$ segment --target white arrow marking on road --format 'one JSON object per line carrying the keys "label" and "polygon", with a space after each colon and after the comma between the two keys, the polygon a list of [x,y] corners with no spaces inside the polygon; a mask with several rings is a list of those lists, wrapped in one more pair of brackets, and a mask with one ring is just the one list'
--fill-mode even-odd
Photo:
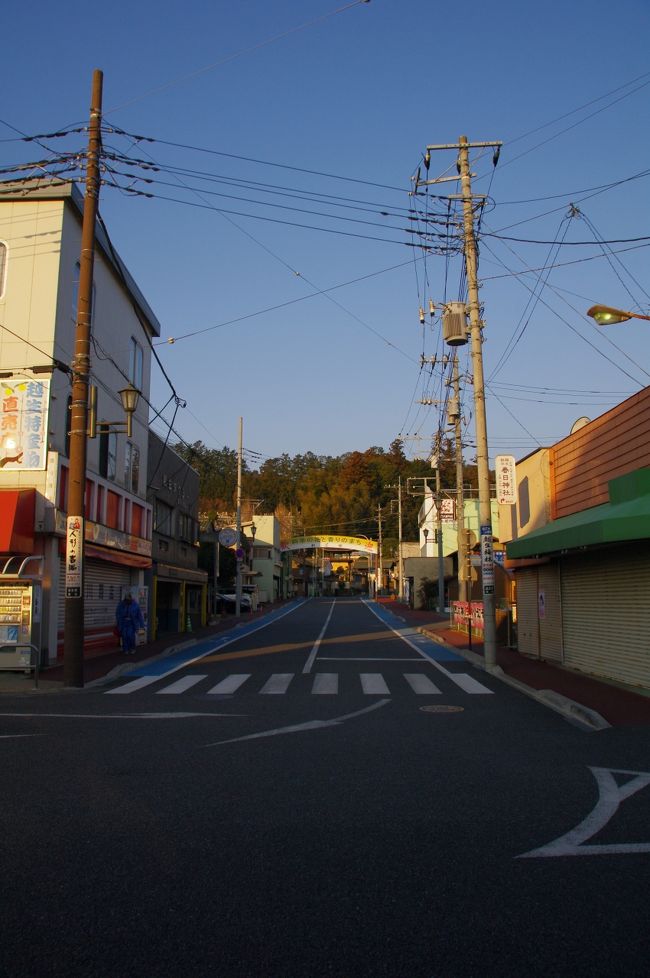
{"label": "white arrow marking on road", "polygon": [[[635,843],[583,845],[585,841],[591,838],[604,828],[618,809],[621,802],[650,784],[650,773],[625,770],[590,767],[599,788],[599,799],[594,809],[579,825],[564,835],[542,847],[517,856],[516,858],[528,858],[635,853],[650,853],[650,843]],[[614,774],[630,775],[632,779],[620,786],[616,782]]]}
{"label": "white arrow marking on road", "polygon": [[339,725],[346,721],[370,712],[388,704],[391,699],[383,699],[364,709],[329,720],[316,720],[252,734],[240,737],[204,745],[205,748],[285,734],[321,729]]}

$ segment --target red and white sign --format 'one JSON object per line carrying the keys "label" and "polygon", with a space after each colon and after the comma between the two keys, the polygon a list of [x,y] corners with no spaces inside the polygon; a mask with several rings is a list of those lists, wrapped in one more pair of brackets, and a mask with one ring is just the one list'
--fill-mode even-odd
{"label": "red and white sign", "polygon": [[497,503],[501,505],[513,505],[516,501],[516,481],[515,460],[514,456],[508,455],[497,455],[495,458]]}
{"label": "red and white sign", "polygon": [[77,516],[68,516],[66,527],[66,554],[65,577],[65,594],[67,598],[81,598],[83,583],[83,556],[84,520]]}

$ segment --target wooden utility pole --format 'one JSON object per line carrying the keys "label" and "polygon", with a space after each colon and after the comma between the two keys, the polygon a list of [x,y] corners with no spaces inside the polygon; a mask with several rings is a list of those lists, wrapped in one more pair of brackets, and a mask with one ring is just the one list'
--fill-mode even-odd
{"label": "wooden utility pole", "polygon": [[69,473],[67,520],[64,643],[64,686],[82,687],[84,682],[84,537],[88,409],[88,389],[90,369],[90,344],[95,237],[95,228],[100,188],[99,162],[101,146],[101,123],[103,72],[95,70],[93,76],[86,169],[85,197],[84,201],[74,356],[71,366],[72,388],[70,424]]}
{"label": "wooden utility pole", "polygon": [[[466,135],[459,138],[459,161],[462,197],[464,228],[465,261],[467,277],[474,396],[478,478],[482,589],[484,620],[484,660],[487,670],[496,666],[496,631],[493,548],[489,475],[489,464],[482,348],[482,326],[477,275],[477,255],[474,228],[474,209],[469,161],[469,144]],[[494,143],[470,144],[472,145],[491,146],[501,145]]]}

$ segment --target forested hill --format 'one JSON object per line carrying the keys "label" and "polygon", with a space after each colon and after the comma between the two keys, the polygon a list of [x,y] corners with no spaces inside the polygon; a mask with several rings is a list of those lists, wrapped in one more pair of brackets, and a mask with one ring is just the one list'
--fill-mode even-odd
{"label": "forested hill", "polygon": [[[397,515],[398,479],[402,484],[403,540],[417,540],[417,514],[422,502],[422,481],[417,485],[408,480],[426,477],[435,487],[435,475],[428,460],[407,460],[401,440],[395,439],[387,451],[379,447],[347,453],[337,457],[319,456],[312,453],[257,460],[253,453],[244,451],[242,486],[243,510],[248,516],[254,507],[256,513],[277,513],[285,521],[290,515],[293,535],[324,533],[377,536],[379,505],[382,509],[383,531],[387,539],[397,538]],[[234,512],[237,482],[237,451],[228,448],[210,449],[199,441],[191,445],[175,444],[173,449],[198,472],[200,477],[199,511],[212,520],[221,512]],[[440,458],[442,488],[451,494],[456,488],[455,465],[453,443],[444,441]],[[465,485],[476,486],[476,467],[468,464],[464,470]]]}

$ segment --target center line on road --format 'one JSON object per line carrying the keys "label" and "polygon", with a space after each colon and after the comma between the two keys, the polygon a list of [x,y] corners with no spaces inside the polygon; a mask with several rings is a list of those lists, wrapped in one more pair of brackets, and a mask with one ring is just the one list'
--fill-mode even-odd
{"label": "center line on road", "polygon": [[317,655],[320,645],[326,631],[334,609],[334,602],[332,602],[329,612],[324,625],[312,649],[303,669],[303,674],[307,674],[310,673]]}

